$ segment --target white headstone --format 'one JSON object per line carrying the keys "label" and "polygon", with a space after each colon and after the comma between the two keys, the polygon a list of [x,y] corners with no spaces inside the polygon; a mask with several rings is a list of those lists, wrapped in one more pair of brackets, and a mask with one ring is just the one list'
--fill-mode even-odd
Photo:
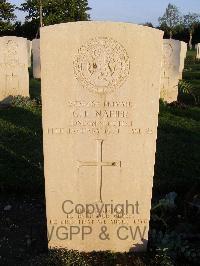
{"label": "white headstone", "polygon": [[33,77],[39,79],[41,78],[41,71],[40,54],[40,39],[35,39],[33,40],[32,41],[33,58]]}
{"label": "white headstone", "polygon": [[15,96],[20,95],[25,97],[29,95],[29,85],[28,64],[27,41],[27,39],[19,37],[11,36],[0,37],[0,101],[5,100],[11,96]]}
{"label": "white headstone", "polygon": [[200,59],[200,43],[198,43],[197,46],[197,54],[196,58],[199,59]]}
{"label": "white headstone", "polygon": [[49,247],[59,247],[83,251],[106,250],[123,252],[132,250],[139,251],[145,251],[147,245],[153,181],[158,117],[162,52],[163,32],[152,28],[125,23],[97,22],[79,22],[55,25],[41,28],[42,91],[44,152],[47,218],[49,238]]}
{"label": "white headstone", "polygon": [[31,67],[31,63],[32,49],[32,41],[28,40],[27,41],[28,56],[28,67]]}
{"label": "white headstone", "polygon": [[180,76],[179,74],[179,79],[182,79],[182,75],[184,68],[186,55],[187,53],[187,43],[186,43],[182,41],[181,40],[181,45],[180,60],[179,72]]}
{"label": "white headstone", "polygon": [[166,39],[164,40],[163,41],[163,60],[162,65],[161,86],[161,90],[160,97],[165,101],[169,103],[175,101],[177,101],[178,93],[178,86],[180,75],[180,69],[181,49],[181,42],[176,40],[170,39]]}

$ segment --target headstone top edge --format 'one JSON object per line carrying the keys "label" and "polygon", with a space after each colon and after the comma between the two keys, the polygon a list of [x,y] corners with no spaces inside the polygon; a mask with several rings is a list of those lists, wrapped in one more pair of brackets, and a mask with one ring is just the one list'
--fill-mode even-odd
{"label": "headstone top edge", "polygon": [[40,38],[36,39],[33,39],[32,42],[39,42],[40,40]]}
{"label": "headstone top edge", "polygon": [[110,25],[115,25],[122,26],[139,29],[143,29],[143,30],[156,33],[161,35],[162,37],[164,34],[165,33],[161,30],[157,29],[142,25],[132,23],[122,22],[104,21],[79,21],[77,22],[71,22],[56,24],[42,27],[40,30],[41,33],[51,30],[55,28],[64,28],[76,25],[78,27],[87,25],[88,27],[91,25]]}
{"label": "headstone top edge", "polygon": [[13,38],[20,40],[18,39],[26,40],[27,42],[28,39],[23,37],[13,36],[0,36],[0,38],[10,39],[14,39]]}
{"label": "headstone top edge", "polygon": [[169,39],[165,38],[164,40],[163,38],[163,41],[167,41],[178,42],[183,42],[175,39]]}
{"label": "headstone top edge", "polygon": [[186,44],[187,46],[187,43],[183,41],[179,41],[183,44]]}

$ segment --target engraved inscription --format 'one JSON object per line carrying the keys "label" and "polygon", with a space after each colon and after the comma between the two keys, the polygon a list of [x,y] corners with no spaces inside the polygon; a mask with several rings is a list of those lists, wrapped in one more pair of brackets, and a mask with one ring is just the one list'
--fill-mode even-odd
{"label": "engraved inscription", "polygon": [[5,52],[6,50],[5,57],[5,63],[11,66],[14,66],[19,63],[18,60],[18,54],[17,49],[18,51],[18,45],[15,41],[11,40],[8,40],[6,43],[6,47]]}
{"label": "engraved inscription", "polygon": [[6,75],[6,90],[8,94],[9,92],[12,96],[15,92],[16,94],[19,87],[19,80],[17,75],[14,75],[13,73],[10,75]]}
{"label": "engraved inscription", "polygon": [[170,59],[173,53],[173,48],[171,44],[164,43],[163,46],[163,70],[162,77],[163,81],[161,94],[161,98],[164,98],[166,96],[166,92],[163,91],[166,86],[169,87],[170,83],[169,73],[168,73],[170,69],[172,69],[173,65],[172,67],[171,63],[169,59]]}
{"label": "engraved inscription", "polygon": [[69,135],[86,134],[91,136],[95,136],[96,139],[101,139],[105,136],[112,135],[117,135],[123,132],[136,136],[149,135],[153,135],[153,129],[149,128],[147,124],[144,128],[138,128],[137,124],[134,121],[134,113],[135,107],[133,102],[127,99],[123,101],[104,101],[101,103],[95,100],[86,101],[82,101],[79,99],[74,100],[67,100],[67,108],[68,118],[67,122],[63,128],[58,127],[48,128],[46,133],[50,135],[60,135],[65,134]]}
{"label": "engraved inscription", "polygon": [[4,58],[5,64],[5,86],[4,90],[3,95],[13,95],[17,94],[17,91],[19,87],[19,79],[18,74],[16,68],[16,66],[20,66],[19,65],[18,44],[15,41],[11,40],[7,40],[5,46]]}
{"label": "engraved inscription", "polygon": [[129,74],[130,66],[130,62],[129,57],[124,47],[119,43],[111,38],[103,37],[99,37],[90,40],[85,44],[79,48],[78,52],[74,60],[74,72],[77,79],[83,87],[93,92],[102,93],[109,93],[121,87],[127,78]]}
{"label": "engraved inscription", "polygon": [[168,61],[169,63],[169,58],[172,56],[173,52],[173,48],[171,44],[164,44],[163,47],[163,60],[164,66],[169,64]]}

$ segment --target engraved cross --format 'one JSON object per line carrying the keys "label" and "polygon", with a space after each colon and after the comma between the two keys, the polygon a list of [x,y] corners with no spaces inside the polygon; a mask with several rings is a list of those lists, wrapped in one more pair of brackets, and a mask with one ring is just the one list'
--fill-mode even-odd
{"label": "engraved cross", "polygon": [[102,173],[103,167],[109,166],[112,167],[121,167],[121,161],[118,161],[104,162],[102,156],[102,151],[103,141],[102,139],[98,139],[96,140],[97,146],[97,160],[95,161],[88,161],[86,162],[82,161],[78,161],[78,168],[83,167],[91,167],[95,166],[97,171],[97,194],[100,201],[101,203],[102,201],[102,186],[103,178]]}

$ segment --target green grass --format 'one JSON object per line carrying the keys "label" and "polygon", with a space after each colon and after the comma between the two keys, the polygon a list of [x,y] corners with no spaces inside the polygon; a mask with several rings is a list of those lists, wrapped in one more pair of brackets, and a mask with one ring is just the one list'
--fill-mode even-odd
{"label": "green grass", "polygon": [[200,79],[200,75],[199,71],[188,71],[183,73],[183,78],[187,80],[193,80]]}
{"label": "green grass", "polygon": [[200,64],[189,64],[191,65],[187,65],[185,69],[185,71],[189,70],[190,71],[200,71]]}
{"label": "green grass", "polygon": [[200,154],[200,108],[196,107],[191,107],[184,110],[174,107],[161,106],[161,110],[159,116],[159,121],[157,145],[155,174],[154,181],[154,189],[155,193],[166,193],[171,191],[175,191],[184,196],[191,184],[200,181],[200,166],[199,162]]}
{"label": "green grass", "polygon": [[193,50],[189,51],[188,51],[186,60],[185,61],[185,68],[183,72],[183,81],[187,83],[190,89],[189,90],[187,93],[182,91],[180,85],[179,88],[179,101],[180,101],[187,104],[191,104],[200,105],[200,60],[196,60],[196,51]]}
{"label": "green grass", "polygon": [[[43,193],[44,180],[43,171],[42,139],[42,137],[41,105],[40,107],[41,97],[40,81],[32,78],[30,80],[30,100],[18,98],[10,109],[0,110],[0,155],[0,188],[2,193],[10,192],[20,194],[29,194],[29,190],[33,193],[39,194]],[[32,69],[29,69],[30,75],[32,77]]]}
{"label": "green grass", "polygon": [[40,80],[34,79],[30,79],[30,97],[33,99],[41,99],[41,84]]}
{"label": "green grass", "polygon": [[0,110],[0,152],[1,156],[0,167],[0,186],[2,192],[12,191],[18,193],[29,193],[30,190],[41,193],[41,186],[43,183],[43,174],[42,143],[41,113],[40,106],[35,105],[34,107],[15,106],[7,110]]}
{"label": "green grass", "polygon": [[194,49],[190,50],[187,51],[187,56],[194,56],[195,58],[196,54],[196,50]]}

